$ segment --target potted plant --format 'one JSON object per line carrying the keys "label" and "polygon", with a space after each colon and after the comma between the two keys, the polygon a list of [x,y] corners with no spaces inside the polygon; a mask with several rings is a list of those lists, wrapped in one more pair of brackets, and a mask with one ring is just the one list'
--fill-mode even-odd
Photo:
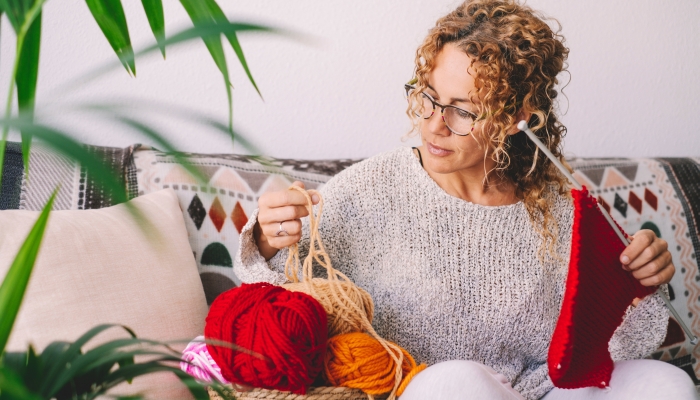
{"label": "potted plant", "polygon": [[[206,386],[211,386],[222,398],[232,398],[230,390],[219,384],[202,384],[179,369],[180,354],[165,343],[139,338],[128,327],[117,325],[100,325],[91,329],[74,342],[53,342],[38,354],[31,345],[24,353],[4,352],[27,287],[49,218],[55,196],[54,192],[22,245],[0,287],[0,399],[91,399],[105,394],[116,385],[153,372],[168,371],[176,375],[196,399],[209,399]],[[34,120],[36,86],[39,69],[42,11],[46,0],[0,0],[0,16],[6,15],[16,34],[17,44],[0,141],[0,181],[7,137],[11,128],[21,131],[24,162],[27,166],[32,139],[40,140],[50,147],[95,172],[101,183],[115,194],[117,202],[127,201],[126,190],[110,170],[101,161],[65,132]],[[228,126],[193,114],[198,119],[232,136],[231,88],[222,35],[232,48],[252,84],[258,89],[248,67],[237,36],[242,31],[274,31],[264,26],[229,21],[215,0],[180,0],[194,26],[166,38],[162,0],[141,0],[157,43],[136,53],[132,48],[121,0],[87,0],[86,4],[105,37],[117,55],[121,64],[131,76],[136,74],[135,58],[148,53],[160,52],[165,56],[166,48],[195,39],[203,40],[223,77],[229,103]],[[175,150],[164,135],[114,109],[107,107],[93,107],[94,111],[106,112],[137,131],[167,151]],[[83,349],[95,336],[108,329],[122,329],[128,333],[128,338],[109,341],[88,350]],[[15,87],[19,114],[12,116]],[[89,75],[103,74],[115,67],[110,65]],[[196,169],[184,163],[196,178],[203,176]],[[138,356],[148,356],[145,361],[136,361]]]}

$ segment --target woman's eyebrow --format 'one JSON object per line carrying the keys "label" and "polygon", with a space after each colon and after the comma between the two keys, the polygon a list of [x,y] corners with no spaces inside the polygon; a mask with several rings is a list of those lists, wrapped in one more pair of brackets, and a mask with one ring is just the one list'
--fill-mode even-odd
{"label": "woman's eyebrow", "polygon": [[[463,99],[464,98],[451,98],[450,100],[450,104],[452,103],[459,102],[472,104],[471,100],[467,98]],[[427,84],[427,88],[428,88],[437,94],[437,91],[429,84]],[[438,98],[440,97],[438,96],[437,96]]]}

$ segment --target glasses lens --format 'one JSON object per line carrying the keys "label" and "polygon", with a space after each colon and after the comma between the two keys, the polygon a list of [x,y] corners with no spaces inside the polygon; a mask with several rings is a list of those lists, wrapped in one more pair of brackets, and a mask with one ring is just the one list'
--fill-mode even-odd
{"label": "glasses lens", "polygon": [[[433,114],[434,110],[432,101],[429,99],[425,93],[421,93],[418,99],[422,100],[422,103],[418,105],[414,110],[414,112],[417,117],[428,118]],[[414,92],[414,90],[408,90],[407,94],[409,101],[412,101],[411,96]]]}
{"label": "glasses lens", "polygon": [[456,134],[459,135],[467,135],[471,132],[474,121],[474,115],[471,113],[461,109],[449,106],[444,109],[445,124]]}
{"label": "glasses lens", "polygon": [[431,100],[429,96],[422,92],[420,97],[422,100],[422,108],[417,112],[422,112],[422,115],[418,115],[425,119],[429,118],[433,115],[434,111],[434,104]]}

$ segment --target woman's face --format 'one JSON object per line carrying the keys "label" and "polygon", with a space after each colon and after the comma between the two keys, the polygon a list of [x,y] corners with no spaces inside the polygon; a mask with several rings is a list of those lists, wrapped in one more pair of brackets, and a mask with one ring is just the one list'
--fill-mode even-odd
{"label": "woman's face", "polygon": [[[476,122],[470,135],[466,136],[454,135],[444,123],[438,110],[428,119],[421,119],[420,128],[422,143],[426,153],[423,157],[425,168],[430,172],[441,174],[448,174],[456,172],[469,172],[482,173],[491,170],[495,164],[485,152],[486,148],[482,132],[483,122]],[[434,69],[428,74],[428,86],[425,91],[439,103],[445,105],[453,105],[478,115],[477,105],[471,102],[477,100],[476,92],[471,65],[471,58],[454,44],[445,45],[436,57]]]}

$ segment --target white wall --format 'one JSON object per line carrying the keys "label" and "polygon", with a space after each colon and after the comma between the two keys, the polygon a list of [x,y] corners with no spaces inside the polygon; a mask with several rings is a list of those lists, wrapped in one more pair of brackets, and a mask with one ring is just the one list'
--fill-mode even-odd
{"label": "white wall", "polygon": [[[258,98],[231,52],[229,58],[234,89],[235,127],[256,143],[264,154],[280,157],[314,158],[365,157],[405,144],[400,139],[408,129],[402,86],[412,75],[415,48],[436,19],[459,3],[453,0],[349,1],[275,0],[237,1],[219,0],[230,18],[273,24],[313,36],[313,44],[270,35],[241,34],[241,42],[265,101]],[[569,133],[565,143],[569,156],[700,156],[699,116],[700,102],[700,1],[623,0],[615,1],[530,0],[529,5],[559,19],[571,51],[569,60],[571,79],[561,106]],[[45,7],[38,105],[45,118],[76,134],[79,139],[92,144],[124,146],[136,141],[146,142],[116,123],[69,111],[67,104],[89,101],[137,98],[186,106],[226,121],[226,98],[221,78],[203,44],[198,42],[168,50],[167,62],[156,56],[137,59],[137,78],[130,78],[122,68],[94,82],[76,87],[66,87],[66,83],[103,64],[116,59],[82,0],[51,0]],[[230,140],[172,116],[166,117],[145,113],[140,105],[138,115],[167,132],[180,147],[199,152],[244,152],[239,145],[232,149]],[[139,49],[153,41],[139,0],[124,0],[133,43]],[[6,19],[2,25],[0,97],[5,98],[14,37]],[[170,34],[189,25],[188,17],[176,0],[165,0],[166,28]]]}

